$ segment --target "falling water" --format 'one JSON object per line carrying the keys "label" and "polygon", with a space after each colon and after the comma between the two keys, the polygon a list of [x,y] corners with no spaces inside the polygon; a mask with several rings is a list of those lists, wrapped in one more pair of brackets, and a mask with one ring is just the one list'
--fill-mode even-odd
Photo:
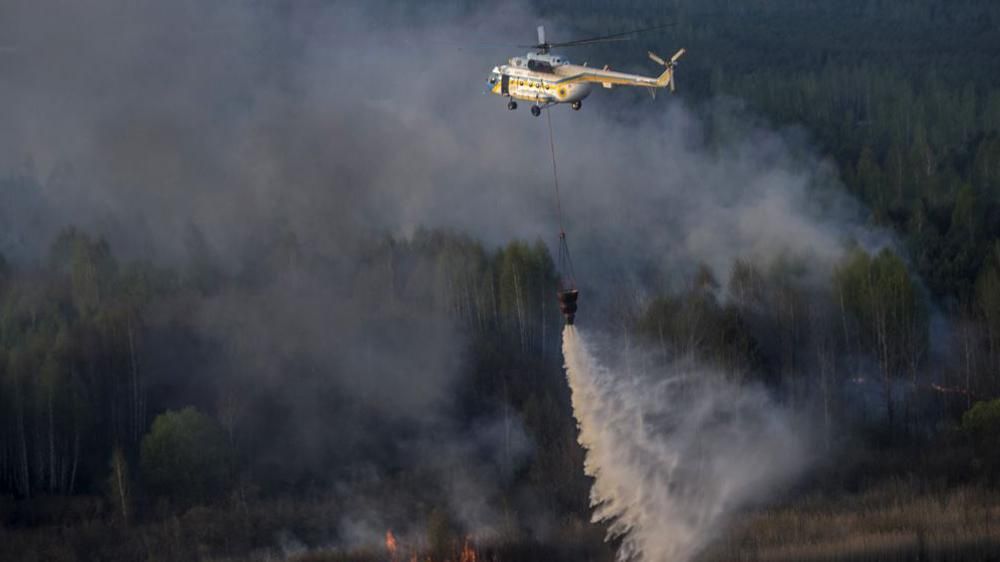
{"label": "falling water", "polygon": [[627,375],[599,364],[588,347],[588,341],[571,325],[563,333],[563,349],[581,445],[586,449],[584,471],[595,480],[590,494],[594,521],[608,523],[608,537],[621,539],[617,559],[653,562],[687,562],[714,538],[736,510],[762,498],[802,469],[805,456],[804,439],[787,414],[761,390],[728,382],[719,373],[680,362],[660,372],[642,372],[631,366]]}

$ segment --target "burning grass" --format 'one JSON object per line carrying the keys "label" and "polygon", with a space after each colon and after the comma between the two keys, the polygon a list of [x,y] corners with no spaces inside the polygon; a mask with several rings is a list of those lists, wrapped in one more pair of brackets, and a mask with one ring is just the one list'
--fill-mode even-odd
{"label": "burning grass", "polygon": [[[388,558],[390,562],[437,562],[429,552],[418,546],[413,546],[408,549],[400,544],[390,528],[386,533],[385,545]],[[451,552],[440,562],[481,562],[485,560],[475,546],[471,537],[465,537],[460,546],[456,543],[452,545]]]}
{"label": "burning grass", "polygon": [[[576,517],[552,521],[543,542],[518,530],[473,537],[446,523],[437,510],[414,517],[407,532],[384,531],[384,536],[373,535],[370,540],[343,540],[341,524],[360,509],[336,499],[317,495],[310,499],[257,499],[242,503],[194,507],[181,512],[152,513],[127,525],[110,510],[102,498],[50,498],[48,511],[34,510],[35,525],[27,527],[4,526],[4,504],[0,503],[0,560],[26,562],[76,562],[82,560],[101,560],[105,562],[195,560],[212,562],[546,562],[611,561],[611,552],[602,541],[604,530]],[[12,501],[5,509],[17,509]]]}

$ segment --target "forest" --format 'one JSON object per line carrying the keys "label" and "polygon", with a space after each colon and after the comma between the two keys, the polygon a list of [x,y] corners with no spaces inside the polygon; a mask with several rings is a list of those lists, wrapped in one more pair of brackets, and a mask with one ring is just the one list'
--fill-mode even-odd
{"label": "forest", "polygon": [[[17,204],[54,180],[22,166],[0,171],[0,381],[0,560],[396,560],[383,543],[387,529],[429,560],[613,560],[615,545],[590,518],[590,488],[563,368],[553,239],[485,240],[481,233],[427,221],[409,233],[375,227],[343,237],[333,249],[307,239],[289,222],[245,235],[253,251],[224,255],[197,226],[185,230],[179,260],[128,251],[130,234],[53,213]],[[764,262],[748,251],[721,272],[706,263],[643,286],[590,286],[584,279],[580,322],[647,350],[663,365],[679,357],[719,369],[735,384],[762,389],[813,426],[813,466],[766,505],[747,507],[698,560],[992,560],[1000,550],[1000,534],[989,521],[1000,514],[1000,7],[992,0],[762,0],[584,1],[536,0],[524,9],[541,20],[564,22],[584,34],[670,23],[669,42],[689,49],[678,76],[680,100],[707,123],[706,147],[723,144],[731,130],[712,120],[718,103],[735,104],[762,126],[798,140],[832,166],[846,194],[860,204],[858,220],[890,242],[877,245],[851,239],[830,269],[795,254]],[[589,48],[592,60],[616,59],[622,46]],[[49,238],[18,242],[39,223],[53,224]],[[457,19],[480,13],[479,3],[457,3]],[[631,104],[656,112],[643,94],[621,94]],[[392,9],[426,9],[393,0]]]}

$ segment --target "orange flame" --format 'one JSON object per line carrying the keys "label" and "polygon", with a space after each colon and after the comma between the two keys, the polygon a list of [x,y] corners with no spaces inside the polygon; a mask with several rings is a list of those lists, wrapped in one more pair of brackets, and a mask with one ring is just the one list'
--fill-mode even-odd
{"label": "orange flame", "polygon": [[477,556],[475,551],[470,543],[468,536],[465,541],[462,549],[460,558],[460,562],[477,562]]}
{"label": "orange flame", "polygon": [[385,542],[386,546],[391,558],[395,559],[395,555],[397,550],[397,541],[394,535],[391,530],[387,530]]}

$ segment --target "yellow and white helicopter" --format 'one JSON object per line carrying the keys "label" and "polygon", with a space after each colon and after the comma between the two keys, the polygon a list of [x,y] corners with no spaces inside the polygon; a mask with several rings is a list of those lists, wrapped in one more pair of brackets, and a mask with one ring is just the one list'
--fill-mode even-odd
{"label": "yellow and white helicopter", "polygon": [[550,43],[546,41],[544,26],[538,26],[538,43],[534,45],[523,45],[519,47],[535,49],[524,56],[510,58],[507,64],[494,67],[488,80],[490,93],[509,98],[507,108],[514,111],[517,107],[517,100],[532,102],[531,113],[535,116],[540,115],[542,109],[551,105],[567,103],[575,110],[582,108],[582,101],[591,93],[594,83],[609,89],[616,85],[648,88],[654,98],[656,89],[669,87],[672,93],[675,89],[674,72],[677,62],[686,51],[682,48],[667,61],[650,51],[648,57],[666,68],[659,76],[652,77],[613,71],[606,66],[602,69],[573,64],[564,57],[550,52],[552,48],[574,47],[612,41],[622,41],[637,33],[661,29],[668,26],[662,26],[591,38],[559,43]]}

